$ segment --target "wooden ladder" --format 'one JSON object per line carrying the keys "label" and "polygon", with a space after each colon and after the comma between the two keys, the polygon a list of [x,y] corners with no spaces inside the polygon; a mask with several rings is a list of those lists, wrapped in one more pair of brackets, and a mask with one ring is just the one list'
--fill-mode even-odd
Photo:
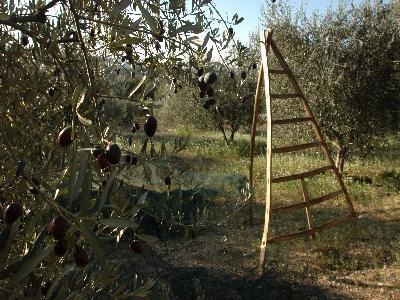
{"label": "wooden ladder", "polygon": [[[272,31],[266,30],[260,34],[261,54],[261,60],[254,105],[252,132],[250,150],[249,183],[251,188],[253,188],[253,171],[254,149],[257,121],[259,113],[262,83],[264,81],[265,94],[266,100],[267,132],[266,177],[265,217],[263,234],[260,253],[259,275],[263,275],[265,270],[266,248],[267,245],[306,236],[314,238],[315,234],[350,219],[356,220],[356,214],[351,200],[342,179],[341,175],[338,171],[330,155],[329,151],[318,124],[302,91],[296,79],[272,37]],[[291,175],[278,177],[272,177],[272,154],[283,153],[298,151],[315,147],[321,147],[327,162],[326,166],[321,167],[313,170]],[[272,148],[272,127],[278,125],[294,124],[307,122],[311,124],[317,140],[313,142],[277,148]],[[308,229],[306,230],[269,238],[269,234],[270,214],[275,213],[289,212],[293,210],[305,208],[308,225]],[[311,206],[321,203],[334,198],[343,193],[348,207],[348,213],[319,226],[314,226],[311,210]],[[295,180],[300,180],[303,202],[289,205],[271,208],[271,192],[273,183],[280,183]],[[311,177],[328,172],[332,171],[341,189],[317,198],[310,199],[307,187],[305,183],[305,178]],[[273,120],[272,116],[271,101],[282,101],[293,98],[299,99],[305,113],[304,117],[289,118],[285,119]],[[287,76],[293,88],[293,92],[282,94],[273,94],[270,90],[270,74],[285,75]],[[272,52],[278,60],[281,69],[269,69],[268,64],[268,57]],[[253,201],[251,197],[250,210],[250,223],[253,223]]]}

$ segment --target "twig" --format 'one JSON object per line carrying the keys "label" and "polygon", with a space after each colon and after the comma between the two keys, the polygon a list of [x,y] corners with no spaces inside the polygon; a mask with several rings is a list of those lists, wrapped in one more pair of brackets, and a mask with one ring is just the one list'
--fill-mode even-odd
{"label": "twig", "polygon": [[[74,220],[76,220],[76,217],[57,203],[51,200],[49,196],[42,191],[40,189],[32,180],[32,179],[25,174],[24,173],[23,178],[24,180],[35,189],[36,189],[39,195],[47,202],[49,206],[53,208],[63,215],[67,215]],[[1,125],[0,130],[2,134],[4,143],[10,155],[16,163],[18,159],[15,154],[13,149],[14,149],[5,133],[3,126],[2,127]]]}
{"label": "twig", "polygon": [[46,5],[39,9],[36,14],[24,15],[18,15],[20,16],[14,15],[10,16],[10,20],[0,20],[0,24],[2,24],[11,25],[8,23],[25,23],[30,22],[45,23],[47,19],[45,13],[51,8],[61,1],[62,0],[52,0]]}
{"label": "twig", "polygon": [[[94,107],[96,112],[99,111],[98,108],[98,103],[96,97],[96,95],[93,90],[93,85],[94,73],[89,59],[88,52],[86,45],[83,38],[79,22],[80,17],[77,13],[73,4],[72,0],[68,0],[68,1],[70,5],[70,9],[73,15],[77,32],[81,47],[84,57],[85,65],[88,79],[88,83],[90,91],[90,94],[93,101]],[[95,114],[95,118],[100,132],[101,138],[104,139],[103,133],[102,132],[100,128],[101,128],[101,123],[97,114]]]}
{"label": "twig", "polygon": [[76,29],[77,31],[78,38],[81,44],[81,48],[84,56],[85,64],[86,69],[88,78],[88,83],[91,90],[92,90],[93,71],[92,70],[87,52],[86,43],[85,45],[80,27],[79,21],[79,17],[72,2],[72,0],[68,0],[70,7],[70,9],[73,15]]}
{"label": "twig", "polygon": [[9,26],[20,31],[41,43],[43,42],[43,39],[37,35],[37,34],[21,25],[10,21],[11,20],[0,20],[0,24]]}
{"label": "twig", "polygon": [[[101,24],[115,27],[129,30],[147,34],[152,35],[155,33],[149,30],[141,29],[140,29],[124,25],[116,24],[110,22],[99,20],[95,20],[95,19],[83,16],[79,16],[80,19],[85,20],[86,20]],[[191,50],[193,49],[189,46],[189,45],[178,40],[178,39],[163,35],[159,35],[162,37],[166,39],[166,40],[170,40],[175,42],[182,46]]]}

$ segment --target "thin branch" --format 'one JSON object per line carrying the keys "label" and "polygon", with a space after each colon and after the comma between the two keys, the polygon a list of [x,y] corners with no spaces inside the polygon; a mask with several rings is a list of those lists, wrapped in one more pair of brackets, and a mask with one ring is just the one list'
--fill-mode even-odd
{"label": "thin branch", "polygon": [[[74,6],[72,0],[68,0],[70,7],[70,9],[73,15],[77,32],[81,47],[84,57],[85,64],[87,76],[88,78],[88,83],[90,91],[91,98],[92,98],[95,110],[97,113],[99,105],[96,98],[96,94],[94,93],[93,88],[94,73],[92,68],[91,65],[88,54],[88,50],[82,35],[80,23],[79,24],[80,17],[76,11]],[[97,122],[97,127],[100,129],[101,127],[101,123],[98,116],[96,115],[95,114],[95,119]],[[100,130],[100,134],[102,139],[104,139],[104,137],[102,131]]]}
{"label": "thin branch", "polygon": [[41,43],[43,42],[43,39],[37,35],[37,34],[21,25],[10,21],[11,20],[0,20],[0,24],[12,27],[15,29],[20,31]]}
{"label": "thin branch", "polygon": [[[58,211],[60,214],[68,216],[75,219],[75,216],[60,205],[56,202],[51,200],[51,198],[41,190],[39,186],[35,184],[32,180],[33,179],[25,174],[24,173],[23,178],[23,179],[30,185],[37,190],[42,199],[44,199],[47,204],[51,207]],[[18,159],[15,154],[14,148],[9,141],[2,124],[1,123],[0,131],[3,137],[3,140],[8,151],[8,152],[16,163]],[[3,118],[3,119],[4,124],[6,118]]]}
{"label": "thin branch", "polygon": [[5,21],[6,20],[0,20],[0,24],[2,24],[11,25],[8,23],[25,23],[32,22],[41,23],[45,23],[47,19],[46,14],[47,10],[48,10],[54,6],[59,2],[63,0],[52,0],[46,5],[45,5],[38,10],[36,14],[24,15],[18,15],[20,16],[14,15],[10,16],[10,19]]}
{"label": "thin branch", "polygon": [[[124,29],[146,34],[153,35],[154,35],[154,32],[149,30],[141,29],[136,28],[124,25],[117,24],[105,21],[99,20],[95,20],[95,19],[83,16],[79,16],[80,19],[85,20],[91,21],[97,23],[110,26]],[[188,44],[184,43],[179,40],[175,38],[164,35],[159,35],[162,37],[167,40],[169,40],[178,43],[179,45],[189,49],[192,50],[192,49]]]}
{"label": "thin branch", "polygon": [[70,9],[74,18],[75,25],[77,32],[78,38],[81,44],[81,48],[84,56],[85,64],[88,78],[88,82],[90,89],[92,89],[93,73],[90,63],[85,42],[84,42],[79,22],[79,17],[71,0],[69,0]]}

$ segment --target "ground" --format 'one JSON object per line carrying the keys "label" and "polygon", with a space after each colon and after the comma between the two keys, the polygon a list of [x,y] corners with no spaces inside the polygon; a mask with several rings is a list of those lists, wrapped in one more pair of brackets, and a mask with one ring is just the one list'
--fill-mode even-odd
{"label": "ground", "polygon": [[[262,181],[263,183],[264,157],[257,157],[255,164],[257,202],[255,206],[255,221],[253,226],[248,225],[246,203],[239,199],[244,191],[229,189],[236,184],[240,187],[242,183],[240,175],[246,176],[248,161],[240,139],[232,146],[224,146],[215,134],[199,135],[194,134],[188,149],[179,154],[176,160],[191,173],[202,174],[213,179],[204,181],[203,187],[227,189],[227,196],[217,198],[216,212],[213,217],[195,227],[196,234],[195,238],[184,237],[151,243],[151,247],[169,268],[169,272],[159,276],[169,282],[172,298],[183,299],[400,299],[400,156],[397,143],[392,141],[373,155],[366,158],[355,158],[348,162],[344,178],[358,216],[356,227],[350,222],[333,228],[317,236],[314,241],[308,238],[268,246],[265,276],[258,277],[259,247],[262,233],[264,213]],[[279,233],[288,229],[292,231],[303,229],[305,213],[301,212],[271,220],[272,233]],[[315,217],[324,220],[346,211],[344,201],[340,197],[313,211]],[[314,156],[306,154],[300,157],[301,163],[295,161],[300,158],[291,157],[282,169],[289,169],[291,164],[299,166],[316,160]],[[294,193],[288,186],[280,187],[275,200],[284,203],[283,196]],[[331,184],[322,177],[317,186],[310,187],[311,195]],[[219,211],[217,207],[222,207],[225,214]]]}

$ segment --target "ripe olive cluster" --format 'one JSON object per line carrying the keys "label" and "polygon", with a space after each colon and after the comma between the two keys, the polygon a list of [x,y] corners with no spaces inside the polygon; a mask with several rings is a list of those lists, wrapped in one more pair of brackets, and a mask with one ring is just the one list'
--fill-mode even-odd
{"label": "ripe olive cluster", "polygon": [[[246,70],[242,70],[240,73],[240,76],[242,80],[245,80],[246,79],[248,74],[247,74]],[[251,63],[248,69],[250,70],[253,69],[253,70],[257,68],[257,64],[253,62],[254,63]],[[235,77],[235,73],[232,71],[230,71],[229,76],[232,79],[236,78]]]}
{"label": "ripe olive cluster", "polygon": [[[64,217],[60,216],[56,216],[52,221],[49,226],[49,234],[54,238],[55,242],[53,249],[54,253],[57,257],[63,257],[68,251],[68,243],[66,239],[66,235],[70,225]],[[20,218],[24,214],[24,210],[21,204],[13,202],[7,206],[4,212],[4,218],[6,226],[10,226]],[[85,267],[89,262],[89,257],[87,252],[81,246],[75,245],[75,251],[73,257],[75,264],[79,267]],[[40,290],[42,295],[46,295],[51,286],[50,281],[44,281],[41,286]]]}
{"label": "ripe olive cluster", "polygon": [[180,84],[178,84],[177,80],[178,79],[174,77],[172,81],[172,82],[174,86],[174,94],[177,94],[180,89],[182,89],[182,85]]}
{"label": "ripe olive cluster", "polygon": [[[91,152],[96,159],[99,166],[102,171],[105,172],[109,171],[110,165],[116,165],[120,163],[122,154],[119,145],[114,143],[107,144],[106,150],[99,145],[95,145]],[[52,221],[49,230],[56,242],[54,246],[54,252],[56,256],[61,257],[67,253],[68,249],[68,244],[65,238],[67,231],[70,226],[65,218],[61,216],[57,216]],[[59,132],[57,142],[62,147],[68,147],[75,141],[75,134],[71,126],[67,126]],[[17,203],[13,203],[7,208],[5,216],[6,222],[7,224],[11,224],[23,214],[22,206]],[[75,262],[78,267],[83,267],[87,265],[89,261],[88,253],[82,248],[75,244],[75,250],[73,257]],[[143,129],[146,135],[150,138],[154,136],[157,130],[157,119],[153,116],[149,116],[144,124]],[[131,243],[131,248],[134,253],[142,253],[142,244],[136,237]],[[138,162],[138,158],[128,153],[125,157],[125,162],[131,164],[136,165]],[[48,281],[42,283],[41,290],[42,294],[45,295],[52,284]],[[134,123],[131,129],[132,134],[140,131],[141,127],[139,123]],[[169,186],[171,185],[171,179],[168,175],[165,179],[165,184]]]}
{"label": "ripe olive cluster", "polygon": [[[126,44],[125,49],[125,53],[126,55],[122,57],[122,61],[123,63],[126,59],[130,64],[132,64],[134,63],[133,58],[133,48],[131,44]],[[119,68],[117,73],[118,74],[119,72]]]}
{"label": "ripe olive cluster", "polygon": [[[59,257],[65,256],[68,251],[68,243],[66,239],[66,235],[70,225],[66,219],[62,216],[56,216],[52,221],[49,227],[49,232],[56,242],[53,248],[54,254]],[[75,244],[75,250],[73,254],[73,258],[76,265],[81,268],[85,267],[89,262],[89,256],[86,250],[79,246]],[[45,296],[48,292],[51,286],[51,281],[43,281],[40,288],[41,294]]]}
{"label": "ripe olive cluster", "polygon": [[4,213],[4,219],[7,226],[11,226],[17,219],[23,215],[24,211],[22,206],[20,205],[22,204],[16,203],[14,202],[7,206]]}
{"label": "ripe olive cluster", "polygon": [[[53,249],[56,256],[63,257],[67,253],[68,249],[68,243],[66,239],[66,235],[70,225],[66,219],[62,216],[56,216],[52,221],[50,225],[49,232],[56,242]],[[81,247],[75,244],[75,251],[73,256],[75,263],[78,267],[85,267],[89,262],[89,257],[87,252]]]}
{"label": "ripe olive cluster", "polygon": [[208,109],[216,103],[215,99],[213,98],[214,94],[214,89],[210,86],[213,84],[217,81],[218,77],[216,73],[214,72],[208,72],[204,75],[203,76],[204,70],[205,69],[201,68],[198,71],[197,75],[199,76],[197,84],[199,89],[199,97],[204,98],[207,94],[208,98],[203,104],[204,109]]}
{"label": "ripe olive cluster", "polygon": [[[95,157],[100,168],[104,172],[108,172],[110,165],[115,165],[119,164],[121,159],[122,153],[119,144],[111,143],[107,145],[106,149],[104,149],[99,145],[95,145],[93,150],[91,151],[94,157]],[[62,147],[67,147],[72,144],[75,138],[75,134],[73,134],[72,126],[67,126],[59,132],[58,137],[58,144]],[[157,130],[157,119],[153,116],[149,116],[144,124],[143,128],[145,133],[149,137],[153,137]],[[128,153],[125,157],[125,162],[135,165],[138,163],[138,158]],[[139,123],[134,123],[131,130],[133,134],[141,129]]]}
{"label": "ripe olive cluster", "polygon": [[[157,130],[157,119],[153,116],[149,116],[144,124],[143,129],[145,133],[148,137],[153,137]],[[135,122],[132,126],[131,131],[133,133],[140,131],[141,127],[139,123]]]}

